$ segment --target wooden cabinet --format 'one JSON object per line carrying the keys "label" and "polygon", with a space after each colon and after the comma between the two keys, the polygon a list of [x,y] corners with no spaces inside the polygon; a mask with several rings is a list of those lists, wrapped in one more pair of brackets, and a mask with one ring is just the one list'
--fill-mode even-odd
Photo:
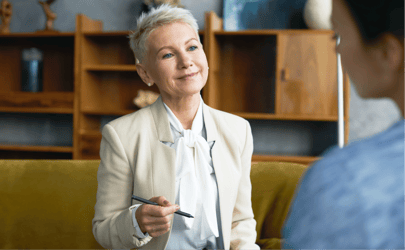
{"label": "wooden cabinet", "polygon": [[[254,153],[253,161],[275,160],[308,163],[318,159],[320,153],[331,145],[336,144],[338,114],[337,101],[337,63],[332,31],[296,30],[258,30],[227,32],[222,30],[222,20],[212,12],[206,14],[205,30],[200,33],[210,68],[208,81],[202,92],[205,103],[212,107],[244,117],[251,122],[254,135],[258,125],[274,130],[274,126],[282,127],[305,127],[310,133],[312,151],[295,155],[278,150]],[[27,150],[43,152],[43,158],[53,158],[58,157],[57,153],[67,153],[66,158],[81,159],[98,159],[102,127],[111,120],[139,109],[132,103],[139,89],[158,91],[155,85],[150,88],[145,85],[137,74],[133,54],[129,47],[128,31],[104,32],[100,21],[92,20],[84,15],[76,15],[76,29],[75,33],[39,34],[13,34],[0,36],[0,56],[8,61],[0,60],[0,112],[71,114],[73,126],[72,145],[64,147],[53,145],[11,145],[0,144],[0,152],[20,152]],[[42,93],[23,93],[19,91],[20,81],[20,55],[22,48],[33,45],[43,48],[45,53],[44,66],[44,85]],[[347,143],[348,135],[349,82],[346,75],[344,84],[345,98],[345,138]]]}

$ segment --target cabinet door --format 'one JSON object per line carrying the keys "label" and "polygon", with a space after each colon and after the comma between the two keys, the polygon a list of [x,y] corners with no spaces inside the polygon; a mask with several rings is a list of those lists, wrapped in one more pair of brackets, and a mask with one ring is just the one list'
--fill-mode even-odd
{"label": "cabinet door", "polygon": [[316,33],[312,32],[301,32],[280,34],[278,37],[277,46],[278,51],[277,68],[276,103],[276,113],[282,115],[299,115],[319,117],[337,117],[338,110],[337,101],[337,57],[335,51],[335,42],[332,38],[333,33]]}

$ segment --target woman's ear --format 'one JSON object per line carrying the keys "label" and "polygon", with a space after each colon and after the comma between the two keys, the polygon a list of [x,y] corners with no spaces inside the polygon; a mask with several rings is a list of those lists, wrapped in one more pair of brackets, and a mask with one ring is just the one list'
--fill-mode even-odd
{"label": "woman's ear", "polygon": [[149,76],[144,65],[140,63],[139,63],[137,64],[136,65],[136,69],[143,82],[147,84],[149,83],[153,83],[152,79]]}

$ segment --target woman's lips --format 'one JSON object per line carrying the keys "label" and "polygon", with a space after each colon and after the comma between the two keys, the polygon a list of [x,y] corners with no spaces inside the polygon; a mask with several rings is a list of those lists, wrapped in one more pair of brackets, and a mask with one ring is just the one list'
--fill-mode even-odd
{"label": "woman's lips", "polygon": [[188,74],[180,78],[181,79],[187,79],[195,76],[196,75],[198,74],[196,73],[191,73],[193,74]]}

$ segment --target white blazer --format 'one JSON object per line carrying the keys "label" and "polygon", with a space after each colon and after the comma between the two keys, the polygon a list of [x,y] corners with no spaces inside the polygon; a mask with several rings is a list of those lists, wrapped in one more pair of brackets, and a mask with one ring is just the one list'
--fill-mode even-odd
{"label": "white blazer", "polygon": [[[143,244],[147,242],[141,249],[165,249],[171,231],[155,238],[149,236],[143,239],[136,238],[129,207],[137,202],[131,200],[131,194],[148,199],[157,196],[165,196],[171,203],[175,204],[175,164],[176,154],[174,149],[164,145],[163,141],[174,143],[170,129],[170,122],[160,96],[155,103],[128,115],[119,118],[105,125],[102,131],[102,139],[100,149],[101,160],[97,176],[98,180],[97,201],[95,207],[95,215],[92,222],[95,239],[105,248],[138,248]],[[260,249],[255,243],[256,237],[255,222],[251,205],[251,188],[250,177],[251,159],[253,151],[253,142],[251,130],[249,123],[240,117],[211,108],[203,104],[203,114],[207,135],[207,141],[215,141],[212,150],[212,158],[218,185],[222,230],[225,249]]]}

